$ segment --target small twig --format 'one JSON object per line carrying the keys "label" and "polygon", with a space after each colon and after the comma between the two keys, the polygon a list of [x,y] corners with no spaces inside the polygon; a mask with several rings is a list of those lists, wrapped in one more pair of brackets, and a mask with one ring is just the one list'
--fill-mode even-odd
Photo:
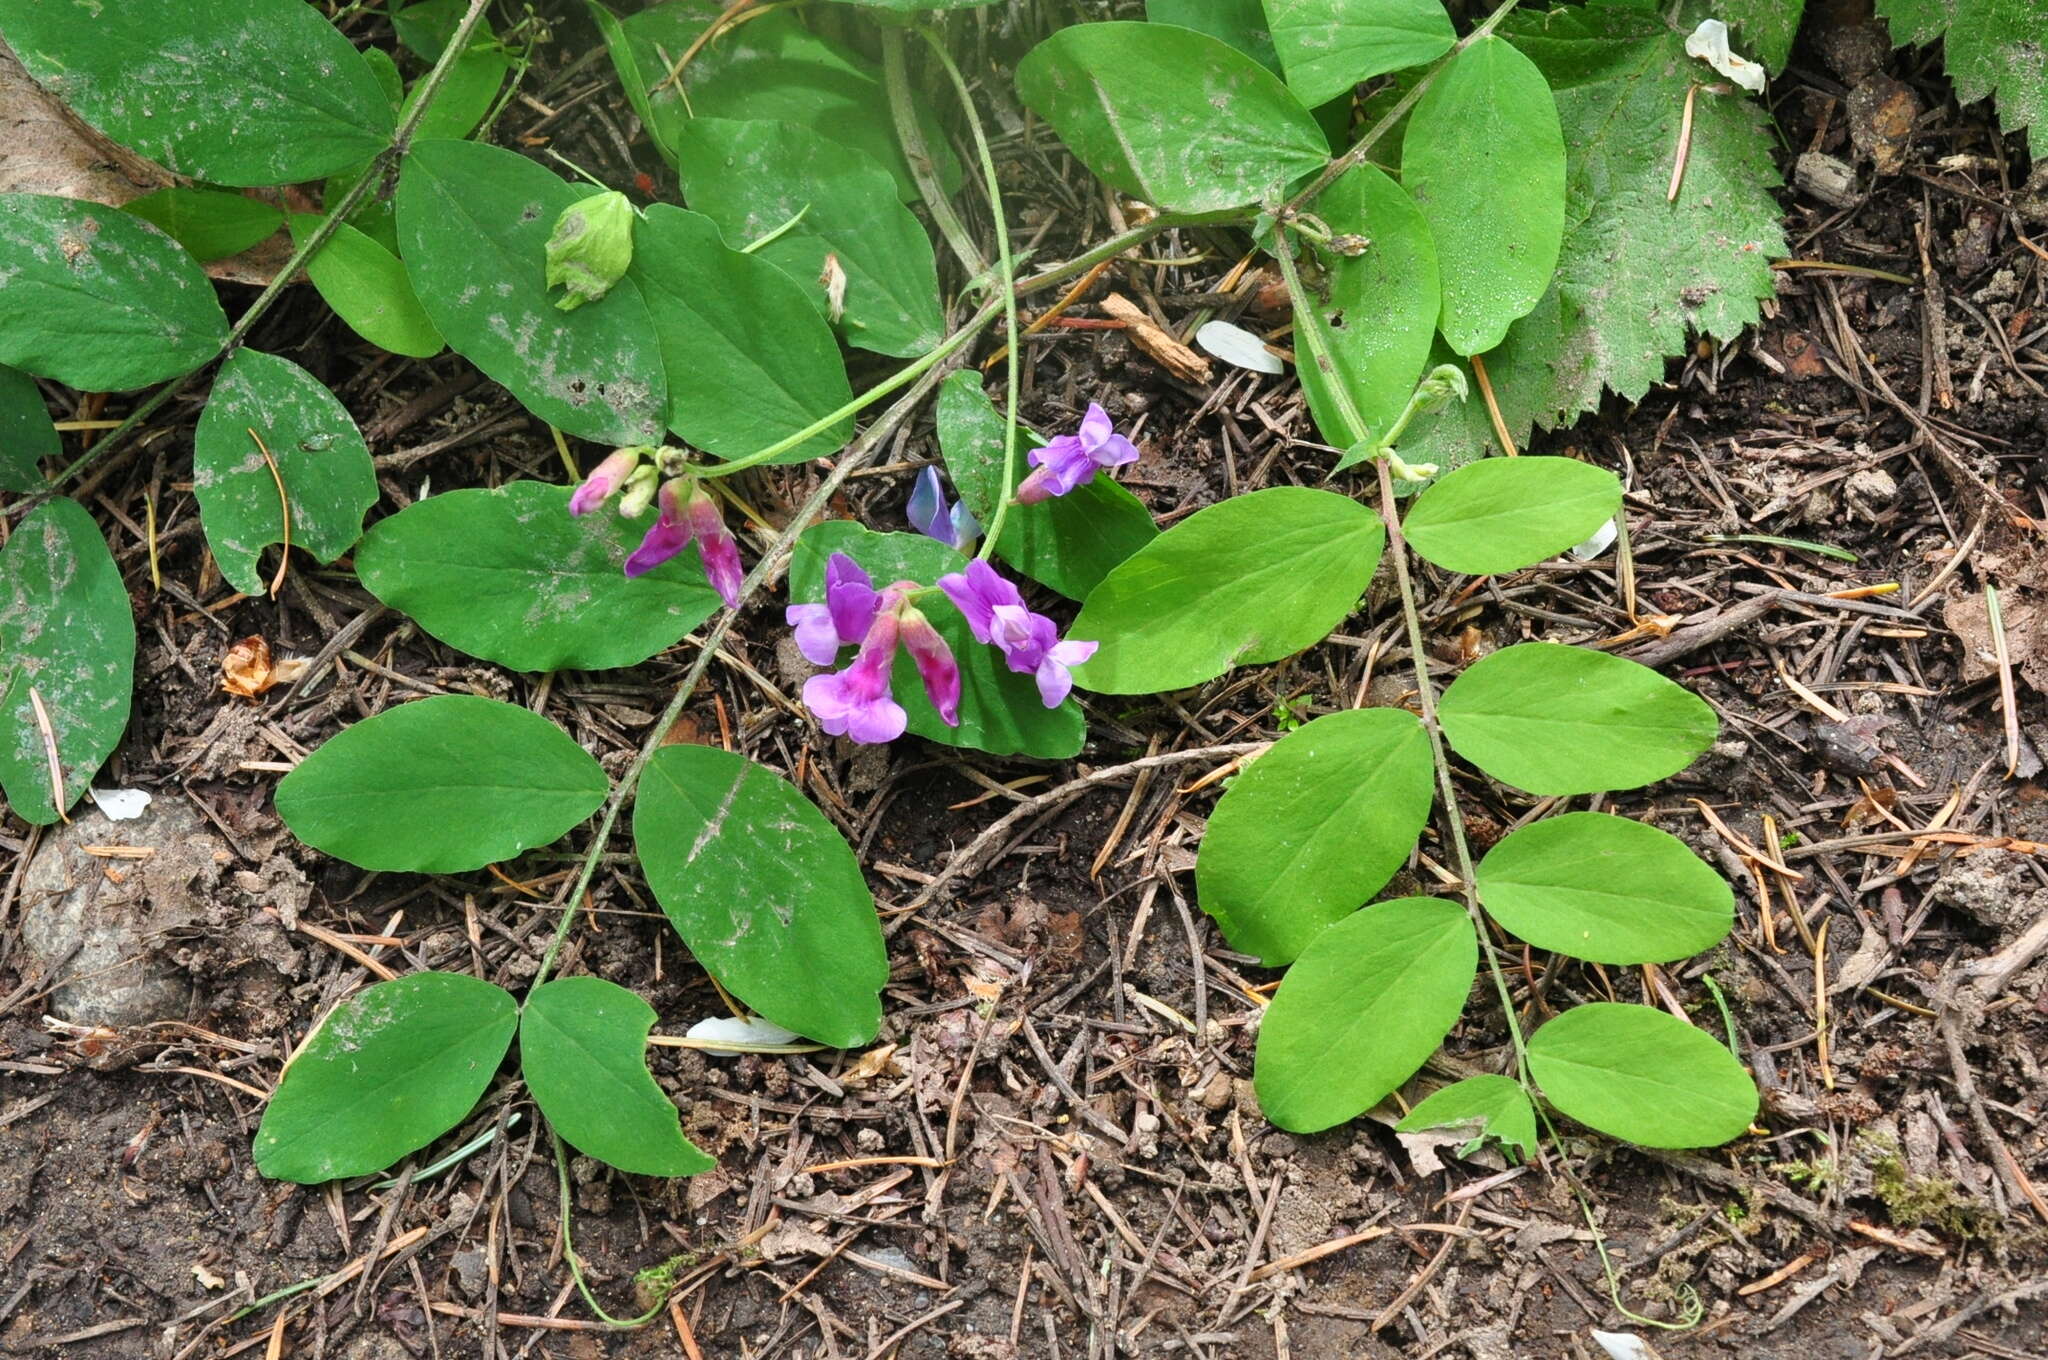
{"label": "small twig", "polygon": [[2006,745],[2008,779],[2015,775],[2020,761],[2021,733],[2013,669],[1999,597],[1995,586],[1987,582],[1983,587],[1987,613],[1987,620],[1998,673],[2000,699]]}
{"label": "small twig", "polygon": [[278,465],[261,436],[252,426],[246,431],[254,442],[274,480],[279,497],[282,529],[282,550],[277,570],[269,588],[269,596],[274,600],[279,594],[287,573],[291,543],[292,522],[288,496]]}
{"label": "small twig", "polygon": [[1477,354],[1472,354],[1468,358],[1496,437],[1505,456],[1516,457],[1519,452],[1506,424],[1494,392],[1483,358]]}
{"label": "small twig", "polygon": [[1696,98],[1701,86],[1696,82],[1689,85],[1684,102],[1676,152],[1672,173],[1667,192],[1667,203],[1675,203],[1680,193],[1688,163],[1692,139]]}
{"label": "small twig", "polygon": [[36,687],[32,683],[27,690],[44,748],[51,785],[53,807],[61,819],[68,824],[71,820],[68,816],[60,755],[53,727],[42,698]]}

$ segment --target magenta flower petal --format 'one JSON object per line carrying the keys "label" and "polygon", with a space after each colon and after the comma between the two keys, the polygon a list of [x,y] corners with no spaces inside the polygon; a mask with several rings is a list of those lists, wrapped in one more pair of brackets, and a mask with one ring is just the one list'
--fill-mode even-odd
{"label": "magenta flower petal", "polygon": [[660,509],[654,524],[625,563],[624,572],[628,578],[637,578],[675,557],[690,541],[692,533],[678,500],[675,482],[662,484],[657,498]]}
{"label": "magenta flower petal", "polygon": [[938,584],[960,611],[978,642],[991,642],[995,608],[999,606],[1022,606],[1022,598],[1017,588],[981,559],[968,563],[965,572],[949,574],[940,578]]}
{"label": "magenta flower petal", "polygon": [[958,727],[961,692],[960,671],[947,643],[921,611],[906,605],[901,612],[901,636],[917,667],[928,698],[944,723]]}
{"label": "magenta flower petal", "polygon": [[786,606],[785,621],[793,629],[796,643],[803,657],[818,665],[832,665],[836,660],[842,642],[827,605],[812,603]]}
{"label": "magenta flower petal", "polygon": [[1090,659],[1100,644],[1093,641],[1062,641],[1050,648],[1036,667],[1034,675],[1043,702],[1047,708],[1057,708],[1071,692],[1074,682],[1069,668]]}
{"label": "magenta flower petal", "polygon": [[881,744],[901,736],[907,725],[907,715],[890,693],[891,668],[901,635],[898,616],[887,610],[878,612],[854,662],[843,671],[811,677],[804,686],[803,699],[822,729],[831,735],[844,735],[863,744]]}
{"label": "magenta flower petal", "polygon": [[744,573],[736,542],[725,525],[715,500],[700,485],[693,485],[685,508],[690,530],[694,537],[709,580],[728,608],[738,608]]}

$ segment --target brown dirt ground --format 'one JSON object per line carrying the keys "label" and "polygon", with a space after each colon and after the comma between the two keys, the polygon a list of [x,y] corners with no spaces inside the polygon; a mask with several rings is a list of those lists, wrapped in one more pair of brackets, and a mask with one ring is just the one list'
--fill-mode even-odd
{"label": "brown dirt ground", "polygon": [[[1821,270],[1787,273],[1766,324],[1730,346],[1703,345],[1640,403],[1536,442],[1625,472],[1638,613],[1683,616],[1672,639],[1633,643],[1721,711],[1725,742],[1685,775],[1621,805],[1686,837],[1737,882],[1740,924],[1728,944],[1686,966],[1635,975],[1525,958],[1516,997],[1531,1017],[1591,996],[1664,1000],[1715,1025],[1714,983],[1766,1094],[1765,1133],[1705,1155],[1645,1154],[1573,1134],[1529,1168],[1405,1147],[1378,1120],[1302,1138],[1266,1126],[1247,1084],[1264,972],[1227,950],[1192,902],[1192,865],[1220,756],[1022,802],[1141,755],[1272,738],[1277,698],[1301,716],[1405,695],[1408,658],[1380,594],[1337,637],[1293,660],[1157,700],[1090,700],[1091,746],[1071,767],[994,760],[908,742],[882,753],[822,741],[791,715],[792,663],[770,609],[730,642],[677,738],[725,743],[796,777],[860,847],[892,934],[886,1030],[876,1053],[729,1059],[658,1048],[653,1067],[720,1168],[673,1184],[573,1165],[574,1246],[613,1312],[632,1311],[634,1272],[670,1264],[678,1302],[646,1329],[615,1333],[588,1321],[563,1264],[551,1155],[509,1078],[437,1152],[496,1127],[504,1136],[448,1173],[396,1188],[267,1184],[247,1155],[262,1090],[313,1019],[370,975],[304,927],[403,940],[369,952],[391,968],[457,967],[513,985],[533,972],[574,842],[487,875],[431,880],[361,874],[296,846],[269,810],[275,769],[360,717],[418,690],[485,692],[543,710],[620,768],[690,660],[688,644],[629,672],[512,675],[439,648],[336,571],[296,565],[278,602],[236,598],[207,562],[187,481],[194,400],[178,405],[77,491],[107,528],[133,593],[142,637],[135,722],[105,778],[199,809],[222,849],[152,953],[193,998],[179,1021],[111,1034],[45,1025],[47,978],[17,948],[25,829],[0,828],[0,1350],[52,1360],[224,1356],[870,1356],[1593,1356],[1590,1328],[1639,1332],[1666,1357],[2038,1356],[2048,1352],[2048,1126],[2042,1122],[2047,963],[2020,967],[1996,995],[1957,990],[1971,964],[2008,949],[2045,908],[2042,692],[2020,679],[2021,777],[2004,778],[2003,714],[1973,599],[1994,580],[2036,644],[2048,417],[2048,254],[2048,210],[2022,217],[2021,145],[1954,104],[1930,55],[1887,59],[1924,107],[1903,169],[1841,208],[1786,191],[1795,256],[1922,277],[1927,287]],[[1321,479],[1295,383],[1226,370],[1207,391],[1170,380],[1115,332],[1049,330],[1031,346],[1027,415],[1055,427],[1098,396],[1146,448],[1127,481],[1167,520],[1252,485]],[[254,340],[328,380],[367,431],[392,509],[433,490],[563,474],[545,430],[452,356],[418,364],[365,350],[309,296],[269,317]],[[1474,584],[1424,573],[1433,662],[1443,668],[1520,637],[1596,642],[1631,626],[1613,555]],[[565,965],[636,987],[674,1032],[721,1009],[619,854],[608,860]],[[556,117],[521,108],[507,123],[624,182],[626,137],[597,68],[544,65],[534,85]],[[1109,225],[1042,136],[1004,144],[1013,203],[1047,260]],[[1842,58],[1809,42],[1772,95],[1787,147],[1850,156]],[[301,690],[237,702],[216,689],[226,644],[247,634],[324,663]],[[1127,268],[1119,286],[1184,322],[1242,246],[1193,238],[1162,243],[1169,258],[1217,247],[1208,265]],[[931,439],[917,427],[840,507],[888,524]],[[1503,1028],[1481,1001],[1450,1041],[1441,1074],[1499,1062]],[[1616,1310],[1576,1193],[1602,1229],[1629,1309],[1667,1320],[1698,1299],[1700,1327],[1659,1333]],[[1461,790],[1482,841],[1535,809],[1474,777]],[[742,490],[771,522],[816,483],[807,469],[762,470]],[[1791,535],[1853,550],[1855,563],[1707,534]],[[970,839],[1009,814],[990,852],[930,890]],[[238,1306],[302,1280],[323,1286],[237,1319]],[[1796,884],[1747,855],[1775,835]],[[140,525],[156,502],[160,589]],[[1907,855],[1904,828],[1959,833]],[[1887,582],[1897,593],[1845,601],[1832,593]],[[1828,1051],[1817,1045],[1817,955]],[[1416,883],[1442,882],[1430,850]]]}

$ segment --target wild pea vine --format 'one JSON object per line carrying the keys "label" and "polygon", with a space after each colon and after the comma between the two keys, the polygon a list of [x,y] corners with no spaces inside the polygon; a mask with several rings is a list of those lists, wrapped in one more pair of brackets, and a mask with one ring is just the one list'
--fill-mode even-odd
{"label": "wild pea vine", "polygon": [[[1073,24],[1015,59],[1016,95],[1102,183],[1146,207],[1141,225],[1033,275],[1021,273],[981,108],[1009,96],[970,85],[938,19],[876,16],[877,63],[780,6],[739,13],[673,0],[622,17],[588,6],[639,130],[677,176],[683,206],[571,183],[530,157],[471,138],[509,99],[529,56],[489,28],[484,0],[394,6],[401,54],[357,47],[300,0],[222,0],[151,17],[152,37],[110,44],[105,29],[145,21],[71,4],[0,7],[0,31],[28,68],[102,132],[192,181],[174,213],[9,194],[0,225],[0,428],[26,432],[0,458],[0,488],[28,493],[0,566],[0,780],[14,814],[41,826],[68,814],[122,735],[132,686],[133,622],[119,573],[88,513],[61,490],[217,361],[193,471],[207,542],[231,585],[273,591],[296,560],[350,564],[366,590],[451,648],[525,672],[634,666],[689,638],[697,651],[648,740],[616,779],[551,721],[516,705],[452,694],[404,704],[341,731],[277,784],[277,812],[305,844],[372,870],[471,874],[595,822],[524,998],[482,979],[428,971],[367,988],[335,1012],[282,1073],[254,1145],[266,1175],[305,1182],[383,1171],[468,1118],[518,1042],[518,1075],[559,1142],[631,1173],[686,1176],[710,1166],[644,1061],[653,1009],[607,979],[563,975],[565,948],[622,814],[650,892],[700,965],[760,1018],[812,1042],[850,1048],[879,1034],[888,959],[862,867],[838,830],[790,781],[735,752],[662,743],[744,610],[787,571],[784,620],[812,664],[801,698],[822,739],[930,741],[1000,757],[1069,759],[1089,740],[1082,695],[1156,695],[1297,654],[1342,625],[1389,556],[1414,675],[1412,706],[1350,708],[1291,725],[1219,798],[1195,866],[1198,901],[1233,947],[1287,973],[1260,1024],[1254,1084],[1274,1123],[1305,1132],[1344,1123],[1405,1086],[1465,1016],[1483,958],[1508,1042],[1497,1066],[1419,1100],[1403,1127],[1468,1126],[1527,1155],[1552,1112],[1642,1145],[1702,1147],[1742,1136],[1758,1107],[1741,1062],[1709,1032],[1654,1007],[1596,1000],[1523,1029],[1501,941],[1607,966],[1667,964],[1715,946],[1733,925],[1730,888],[1667,832],[1566,800],[1645,786],[1683,770],[1716,735],[1707,705],[1649,669],[1595,649],[1519,641],[1468,664],[1439,692],[1417,599],[1416,563],[1474,577],[1518,571],[1585,542],[1622,511],[1616,477],[1570,458],[1483,455],[1655,380],[1692,328],[1726,338],[1754,319],[1780,239],[1753,75],[1703,8],[1611,0],[1529,14],[1509,0],[1461,36],[1437,0],[1409,0],[1361,22],[1333,0],[1271,0],[1269,47],[1160,21]],[[1098,403],[1048,440],[1020,425],[1020,299],[1088,273],[1157,235],[1199,225],[1270,253],[1288,286],[1302,393],[1332,458],[1327,487],[1269,486],[1210,505],[1164,529],[1116,477],[1142,454]],[[299,270],[364,341],[402,355],[455,350],[560,433],[598,449],[574,488],[535,481],[437,493],[363,528],[379,494],[365,439],[334,395],[296,363],[241,346]],[[902,531],[822,518],[834,492],[931,398],[940,460],[907,486]],[[725,521],[721,481],[757,468],[824,459],[831,468],[753,563]],[[251,222],[293,239],[292,261],[231,328],[198,262]],[[38,380],[90,392],[160,387],[83,456],[64,463]],[[1553,808],[1473,857],[1452,762]],[[1448,843],[1458,896],[1377,900],[1434,819]],[[254,100],[233,74],[250,34],[310,95]],[[1008,360],[1000,405],[960,362],[1001,316]],[[939,260],[914,204],[943,236],[977,310],[948,329]],[[995,228],[990,262],[951,200],[976,180]],[[316,183],[334,211],[285,221],[278,186]],[[901,361],[884,381],[853,391],[846,349]],[[915,97],[919,66],[955,96],[943,117]],[[768,50],[790,75],[763,82],[749,56]],[[1367,129],[1337,152],[1326,127]]]}

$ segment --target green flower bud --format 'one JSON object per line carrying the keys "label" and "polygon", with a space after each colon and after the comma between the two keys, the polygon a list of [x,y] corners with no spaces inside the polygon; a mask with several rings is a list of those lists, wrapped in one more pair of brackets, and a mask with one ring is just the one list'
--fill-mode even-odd
{"label": "green flower bud", "polygon": [[650,463],[639,464],[625,482],[619,505],[619,513],[625,518],[636,519],[643,515],[654,501],[661,479],[656,467]]}
{"label": "green flower bud", "polygon": [[632,258],[635,211],[625,195],[614,190],[583,199],[563,211],[546,246],[546,281],[549,287],[561,284],[569,291],[555,303],[562,310],[573,310],[584,303],[602,298],[626,272]]}
{"label": "green flower bud", "polygon": [[1420,413],[1428,413],[1441,409],[1453,398],[1462,403],[1469,396],[1469,386],[1463,370],[1453,364],[1442,364],[1432,369],[1419,386],[1416,394],[1420,401]]}

